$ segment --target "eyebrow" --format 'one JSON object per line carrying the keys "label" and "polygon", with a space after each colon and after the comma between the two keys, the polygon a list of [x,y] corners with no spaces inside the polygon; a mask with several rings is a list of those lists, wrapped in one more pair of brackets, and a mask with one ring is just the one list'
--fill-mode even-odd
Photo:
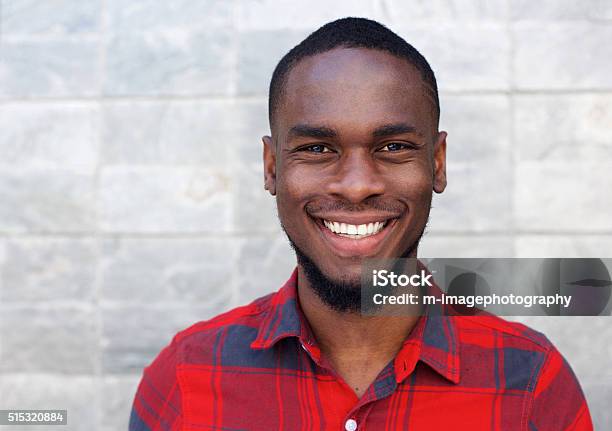
{"label": "eyebrow", "polygon": [[320,126],[311,126],[303,124],[299,124],[294,126],[289,130],[288,136],[291,140],[291,138],[299,137],[322,138],[333,138],[337,136],[337,133],[332,129],[328,127]]}
{"label": "eyebrow", "polygon": [[[294,126],[289,130],[288,137],[289,139],[298,137],[319,138],[333,138],[337,137],[336,131],[331,128],[323,126],[311,126],[304,124],[299,124]],[[377,128],[372,132],[372,136],[377,137],[384,137],[408,133],[419,133],[415,127],[405,123],[394,123],[384,125]]]}
{"label": "eyebrow", "polygon": [[387,124],[377,128],[372,133],[374,137],[384,137],[402,134],[407,133],[418,133],[417,129],[413,126],[409,125],[405,123],[395,123],[393,124]]}

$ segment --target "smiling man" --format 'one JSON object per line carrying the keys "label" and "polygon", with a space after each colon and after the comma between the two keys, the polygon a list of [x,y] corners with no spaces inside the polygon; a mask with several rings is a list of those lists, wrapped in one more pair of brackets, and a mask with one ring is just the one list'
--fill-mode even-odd
{"label": "smiling man", "polygon": [[276,197],[279,218],[297,257],[297,268],[279,291],[180,332],[145,371],[134,401],[130,430],[429,430],[456,429],[479,430],[591,430],[590,416],[581,389],[567,362],[544,336],[524,326],[490,316],[475,317],[427,314],[420,316],[364,316],[360,311],[360,285],[362,264],[366,258],[414,257],[428,220],[433,192],[442,193],[446,186],[446,133],[438,130],[439,108],[436,80],[428,63],[412,46],[380,24],[366,19],[347,18],[324,25],[284,56],[276,68],[270,85],[269,112],[271,135],[263,138],[265,188]]}

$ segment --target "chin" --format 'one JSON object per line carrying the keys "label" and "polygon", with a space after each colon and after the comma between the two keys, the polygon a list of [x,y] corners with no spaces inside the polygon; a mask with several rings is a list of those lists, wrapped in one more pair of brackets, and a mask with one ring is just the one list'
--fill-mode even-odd
{"label": "chin", "polygon": [[361,287],[361,266],[358,271],[351,271],[350,273],[342,272],[334,272],[336,271],[330,273],[323,271],[324,275],[330,280],[337,284],[356,287]]}

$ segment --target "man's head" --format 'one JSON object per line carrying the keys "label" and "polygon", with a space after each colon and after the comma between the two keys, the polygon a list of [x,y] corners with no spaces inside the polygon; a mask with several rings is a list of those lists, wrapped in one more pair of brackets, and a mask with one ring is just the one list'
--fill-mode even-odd
{"label": "man's head", "polygon": [[333,308],[343,311],[357,310],[358,304],[361,262],[366,258],[414,257],[428,219],[433,191],[442,192],[446,185],[445,162],[445,133],[438,131],[439,107],[435,77],[425,59],[401,38],[378,23],[366,19],[348,18],[327,24],[315,32],[288,53],[276,67],[270,87],[269,113],[272,136],[264,137],[265,186],[276,198],[280,221],[298,255],[298,262],[320,297]]}

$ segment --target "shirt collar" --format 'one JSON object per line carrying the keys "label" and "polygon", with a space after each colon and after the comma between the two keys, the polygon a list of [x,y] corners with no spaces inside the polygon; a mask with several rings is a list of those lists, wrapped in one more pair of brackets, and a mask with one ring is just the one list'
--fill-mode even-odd
{"label": "shirt collar", "polygon": [[307,343],[312,343],[314,338],[305,318],[298,304],[297,291],[297,269],[296,267],[290,277],[281,288],[281,289],[272,295],[265,314],[260,324],[256,338],[251,344],[251,348],[264,349],[272,347],[275,343],[284,338],[291,337],[297,337],[303,342]]}
{"label": "shirt collar", "polygon": [[[457,384],[460,380],[460,368],[459,341],[454,316],[441,313],[439,306],[428,306],[427,313],[418,320],[416,325],[404,342],[394,361],[396,379],[399,383],[411,374],[419,360],[425,363],[435,371],[450,381]],[[267,310],[260,324],[256,338],[251,344],[251,348],[258,349],[268,349],[284,338],[291,337],[297,337],[304,348],[318,361],[320,357],[320,351],[316,345],[312,331],[299,305],[297,294],[297,267],[280,290],[272,295]],[[433,294],[440,292],[438,287],[434,285]]]}

